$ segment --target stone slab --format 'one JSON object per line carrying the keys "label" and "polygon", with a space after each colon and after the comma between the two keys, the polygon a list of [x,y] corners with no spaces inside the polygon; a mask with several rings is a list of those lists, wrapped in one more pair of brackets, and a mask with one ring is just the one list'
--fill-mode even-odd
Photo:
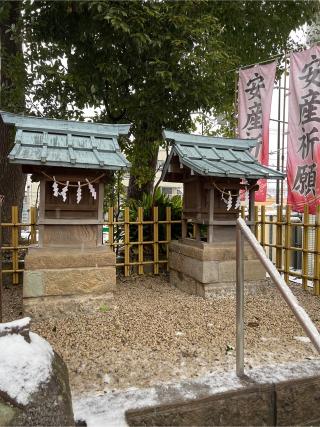
{"label": "stone slab", "polygon": [[42,233],[40,233],[40,239],[42,235],[42,245],[49,248],[58,247],[75,247],[88,249],[97,247],[101,241],[102,231],[102,225],[79,224],[77,223],[73,225],[65,225],[61,224],[55,225],[44,225]]}
{"label": "stone slab", "polygon": [[[261,280],[265,279],[266,275],[265,269],[259,260],[244,260],[244,280],[248,281],[255,280]],[[219,267],[218,280],[221,282],[231,282],[235,283],[236,279],[236,261],[235,260],[231,261],[223,261],[219,263]]]}
{"label": "stone slab", "polygon": [[177,271],[182,272],[198,281],[202,283],[206,283],[215,282],[219,280],[219,270],[217,261],[204,261],[194,258],[185,255],[180,253],[175,252],[171,252],[169,259],[169,268]]}
{"label": "stone slab", "polygon": [[[231,295],[235,295],[236,287],[235,281],[223,282],[218,281],[214,283],[201,283],[195,279],[179,271],[171,269],[170,272],[170,284],[174,286],[178,289],[189,294],[198,296],[206,298],[228,297]],[[245,280],[245,293],[250,294],[258,292],[262,292],[265,290],[266,280],[255,281]]]}
{"label": "stone slab", "polygon": [[170,272],[170,284],[174,286],[178,289],[189,294],[193,295],[197,295],[203,297],[205,297],[205,286],[194,279],[186,275],[179,271],[176,271],[171,269]]}
{"label": "stone slab", "polygon": [[[197,259],[203,261],[217,261],[236,260],[236,247],[235,242],[222,242],[220,243],[216,242],[212,244],[205,243],[201,243],[199,247],[196,241],[192,241],[195,243],[188,243],[177,241],[172,241],[169,245],[169,249],[170,253],[175,252],[182,254],[191,258]],[[248,244],[245,244],[244,257],[245,260],[253,259],[257,259],[257,256]]]}
{"label": "stone slab", "polygon": [[[174,270],[182,273],[194,279],[201,284],[220,282],[235,282],[236,278],[236,260],[218,261],[203,261],[185,255],[181,253],[171,252],[169,258],[169,266],[170,270]],[[266,273],[264,268],[260,261],[255,259],[244,260],[244,277],[246,281],[259,280],[264,280],[266,276]]]}
{"label": "stone slab", "polygon": [[[301,362],[294,367],[284,366],[280,376],[288,379],[279,381],[279,372],[276,367],[268,366],[275,369],[275,373],[263,367],[257,368],[254,379],[249,375],[237,380],[236,385],[234,376],[227,377],[220,373],[215,374],[224,376],[224,382],[221,377],[216,379],[217,391],[223,383],[227,390],[222,392],[203,389],[205,382],[196,380],[192,383],[185,382],[179,384],[179,387],[169,386],[164,387],[164,394],[158,389],[159,403],[153,406],[137,409],[131,409],[126,412],[126,420],[130,426],[200,426],[261,426],[265,425],[280,426],[320,426],[320,376],[316,375],[318,371],[317,364],[307,367],[307,362]],[[314,376],[310,376],[310,372],[315,372]],[[289,379],[292,374],[295,379]],[[189,399],[190,394],[195,397]],[[180,394],[176,395],[178,389]]]}
{"label": "stone slab", "polygon": [[43,319],[63,316],[65,312],[79,313],[79,315],[83,315],[85,313],[91,314],[92,313],[96,313],[99,308],[113,299],[113,293],[110,292],[99,295],[94,294],[90,294],[71,296],[50,296],[35,298],[23,298],[23,315],[31,317],[33,322],[41,319],[43,322]]}
{"label": "stone slab", "polygon": [[93,267],[89,268],[67,269],[49,269],[34,271],[25,270],[24,275],[23,298],[33,297],[63,295],[96,294],[101,294],[107,292],[112,292],[116,286],[116,268],[113,266],[99,268]]}
{"label": "stone slab", "polygon": [[275,385],[275,389],[277,401],[277,425],[281,426],[298,425],[307,425],[320,426],[320,377],[317,376],[312,378],[293,380],[280,383]]}
{"label": "stone slab", "polygon": [[63,247],[49,248],[40,248],[36,246],[30,246],[27,254],[25,258],[25,270],[57,269],[91,267],[96,267],[115,266],[115,254],[108,245],[95,248],[88,248],[84,249],[78,248],[67,248]]}
{"label": "stone slab", "polygon": [[164,405],[137,411],[131,410],[126,412],[126,417],[127,421],[130,426],[235,426],[273,426],[275,419],[273,385],[258,385],[249,387],[243,390],[221,393],[209,397],[187,402],[180,402],[169,405]]}

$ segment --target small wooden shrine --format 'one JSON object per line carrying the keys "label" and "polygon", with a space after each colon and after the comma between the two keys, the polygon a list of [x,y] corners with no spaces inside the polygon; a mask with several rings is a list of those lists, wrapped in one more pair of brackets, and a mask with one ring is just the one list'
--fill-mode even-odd
{"label": "small wooden shrine", "polygon": [[16,131],[14,146],[9,155],[10,162],[22,165],[23,171],[32,175],[32,180],[40,182],[40,195],[38,220],[39,242],[37,246],[29,248],[25,261],[24,284],[24,298],[29,300],[38,297],[99,293],[113,290],[115,283],[115,256],[108,245],[103,245],[102,239],[104,186],[110,179],[114,171],[127,169],[129,164],[120,150],[117,137],[128,134],[130,125],[119,125],[57,120],[22,116],[1,112],[2,123],[7,126],[14,126]]}
{"label": "small wooden shrine", "polygon": [[[164,138],[173,146],[163,169],[162,180],[170,182],[182,182],[184,187],[182,239],[178,242],[172,242],[169,262],[172,282],[179,287],[203,295],[208,291],[235,282],[235,223],[242,205],[246,205],[248,212],[248,224],[252,226],[254,219],[254,193],[259,189],[258,182],[259,178],[270,179],[283,179],[284,175],[267,167],[263,166],[251,155],[250,150],[258,144],[256,140],[233,139],[192,135],[164,130]],[[250,271],[247,270],[247,280],[261,280],[265,275],[254,255],[251,251],[247,250],[249,258]],[[193,224],[195,231],[194,237],[188,231],[188,222]]]}

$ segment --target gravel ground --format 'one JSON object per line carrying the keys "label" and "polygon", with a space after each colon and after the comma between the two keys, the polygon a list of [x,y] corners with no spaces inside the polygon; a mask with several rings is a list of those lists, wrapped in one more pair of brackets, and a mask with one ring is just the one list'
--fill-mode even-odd
{"label": "gravel ground", "polygon": [[[145,387],[161,382],[194,378],[214,371],[234,369],[235,363],[235,297],[206,300],[183,293],[169,285],[165,276],[144,276],[118,280],[119,285],[113,299],[75,305],[73,312],[56,312],[33,324],[33,330],[47,339],[68,365],[72,391],[77,394],[91,390],[115,390],[134,386]],[[279,294],[271,284],[262,292],[246,296],[246,331],[245,360],[247,369],[263,365],[318,358],[310,343],[303,339],[305,335]],[[298,299],[320,329],[320,298],[303,291],[297,286],[291,286]],[[4,320],[21,316],[21,290],[6,290],[6,300],[11,299],[11,307]]]}

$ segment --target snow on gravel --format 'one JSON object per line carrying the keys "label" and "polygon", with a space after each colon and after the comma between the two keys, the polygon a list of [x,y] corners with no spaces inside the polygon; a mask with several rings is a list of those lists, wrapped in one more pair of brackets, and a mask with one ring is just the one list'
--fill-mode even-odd
{"label": "snow on gravel", "polygon": [[236,375],[234,371],[228,372],[215,372],[193,380],[174,383],[164,383],[148,388],[139,389],[133,388],[104,393],[98,393],[74,397],[73,402],[73,406],[76,420],[84,420],[88,427],[103,427],[107,426],[118,427],[123,427],[127,426],[125,416],[125,412],[130,409],[138,409],[163,404],[173,403],[173,401],[183,401],[206,397],[213,394],[244,388],[249,381],[258,384],[263,384],[289,380],[312,376],[318,374],[320,367],[320,360],[313,360],[297,364],[293,363],[260,367],[247,371],[248,381],[245,381],[240,380]]}

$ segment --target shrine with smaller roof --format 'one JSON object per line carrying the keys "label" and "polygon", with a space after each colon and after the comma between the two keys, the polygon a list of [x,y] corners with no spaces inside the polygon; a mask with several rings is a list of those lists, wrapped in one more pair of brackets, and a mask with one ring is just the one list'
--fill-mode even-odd
{"label": "shrine with smaller roof", "polygon": [[[252,226],[254,218],[255,191],[259,190],[258,179],[285,179],[283,174],[259,163],[250,152],[257,144],[257,140],[250,140],[193,135],[165,130],[162,135],[171,146],[171,151],[164,165],[162,175],[163,181],[184,183],[182,227],[182,240],[171,242],[169,262],[171,282],[179,288],[195,294],[205,295],[219,288],[229,288],[235,285],[235,224],[242,205],[247,205],[247,223]],[[254,282],[264,280],[265,272],[251,250],[246,248],[246,282]],[[189,222],[193,224],[195,232],[194,236],[187,231]]]}

